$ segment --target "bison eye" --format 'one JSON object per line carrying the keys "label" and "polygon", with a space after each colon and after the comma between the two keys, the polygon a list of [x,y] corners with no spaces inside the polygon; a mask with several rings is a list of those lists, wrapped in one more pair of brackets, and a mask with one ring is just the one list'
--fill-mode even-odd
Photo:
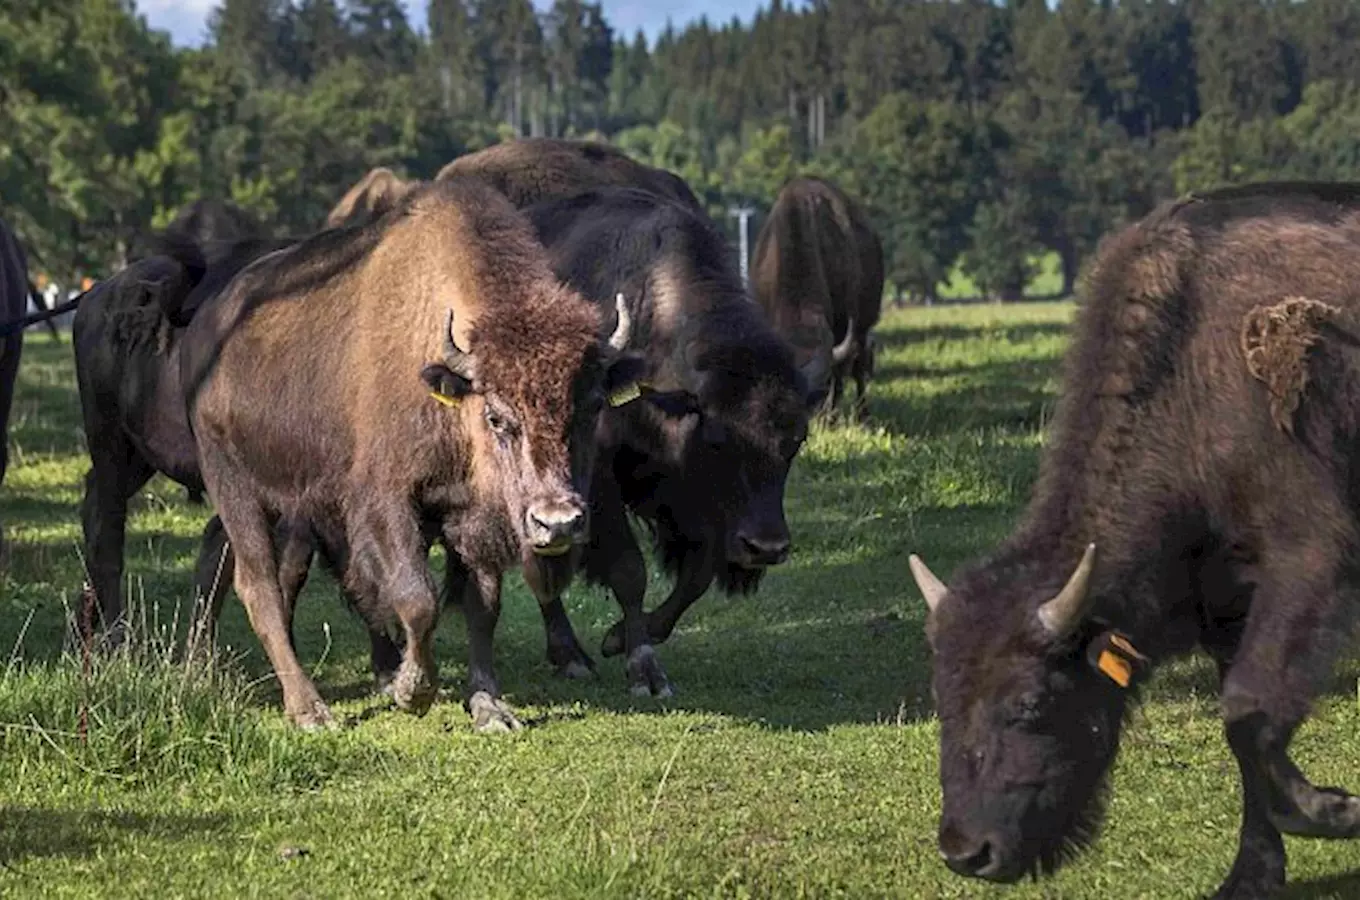
{"label": "bison eye", "polygon": [[507,419],[488,407],[485,414],[485,419],[489,428],[499,435],[503,435],[507,433],[510,426]]}
{"label": "bison eye", "polygon": [[1043,698],[1038,692],[1030,692],[1023,695],[1016,701],[1015,716],[1018,721],[1029,723],[1036,721],[1042,716]]}

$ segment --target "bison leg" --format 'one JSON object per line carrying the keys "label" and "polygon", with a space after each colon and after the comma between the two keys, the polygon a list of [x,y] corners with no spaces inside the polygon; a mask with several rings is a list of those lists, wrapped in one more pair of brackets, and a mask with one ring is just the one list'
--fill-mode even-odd
{"label": "bison leg", "polygon": [[436,699],[439,681],[433,650],[434,633],[438,622],[439,604],[428,566],[429,544],[421,535],[418,523],[408,508],[396,507],[390,513],[384,509],[370,522],[361,521],[351,529],[350,544],[352,551],[344,586],[350,595],[368,601],[376,597],[382,610],[392,610],[401,624],[405,639],[401,662],[391,683],[390,693],[398,708],[423,716]]}
{"label": "bison leg", "polygon": [[511,709],[501,699],[501,692],[494,668],[494,634],[500,611],[501,578],[499,574],[483,572],[469,573],[457,559],[451,558],[448,563],[450,572],[461,570],[462,574],[450,577],[462,579],[463,584],[457,594],[463,597],[461,607],[466,621],[469,645],[469,662],[466,709],[473,718],[474,730],[484,733],[505,732],[521,729],[522,725]]}
{"label": "bison leg", "polygon": [[263,510],[252,500],[233,496],[223,497],[223,490],[213,490],[214,497],[219,503],[218,511],[228,535],[236,558],[234,580],[236,591],[246,608],[251,625],[259,638],[281,685],[285,712],[296,725],[309,730],[333,725],[333,716],[299,663],[290,638],[288,607],[280,587],[273,536]]}
{"label": "bison leg", "polygon": [[[1244,813],[1237,861],[1221,897],[1253,896],[1284,883],[1285,855],[1280,833],[1327,838],[1360,838],[1360,799],[1338,788],[1314,787],[1288,756],[1288,745],[1332,668],[1342,632],[1342,606],[1355,600],[1337,591],[1335,575],[1342,551],[1309,545],[1272,548],[1255,577],[1256,593],[1234,653],[1217,652],[1222,674],[1222,701],[1227,740],[1237,759],[1243,780]],[[1300,533],[1299,528],[1281,528],[1273,533]],[[1314,508],[1309,513],[1328,519]]]}
{"label": "bison leg", "polygon": [[523,561],[522,568],[525,580],[539,603],[547,641],[547,659],[560,676],[577,679],[588,678],[594,675],[595,663],[583,648],[574,631],[561,599],[564,585],[558,585],[542,563],[532,556]]}
{"label": "bison leg", "polygon": [[623,505],[611,480],[600,484],[600,497],[594,506],[597,512],[587,559],[587,566],[612,590],[622,610],[623,620],[612,627],[603,640],[601,651],[606,658],[626,652],[626,668],[632,695],[668,698],[674,693],[652,645],[644,604],[646,588],[646,571],[643,556],[627,520]]}
{"label": "bison leg", "polygon": [[154,474],[153,468],[129,445],[111,428],[106,432],[87,432],[91,439],[91,470],[87,474],[81,512],[88,575],[96,596],[102,629],[110,646],[116,646],[122,642],[125,628],[123,599],[121,589],[128,501]]}

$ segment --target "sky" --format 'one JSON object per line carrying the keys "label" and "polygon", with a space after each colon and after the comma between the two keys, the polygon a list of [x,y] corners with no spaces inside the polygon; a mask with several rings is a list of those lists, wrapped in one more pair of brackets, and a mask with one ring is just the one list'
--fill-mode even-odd
{"label": "sky", "polygon": [[[758,7],[768,5],[768,0],[602,0],[605,17],[616,33],[631,37],[640,27],[651,42],[664,28],[669,19],[678,29],[706,14],[712,24],[724,24],[736,16],[748,23]],[[169,31],[175,44],[181,46],[197,46],[203,43],[206,17],[220,0],[139,0],[137,7],[152,27]],[[413,27],[424,29],[426,0],[403,0]],[[551,6],[551,0],[534,0],[535,6],[545,10]]]}

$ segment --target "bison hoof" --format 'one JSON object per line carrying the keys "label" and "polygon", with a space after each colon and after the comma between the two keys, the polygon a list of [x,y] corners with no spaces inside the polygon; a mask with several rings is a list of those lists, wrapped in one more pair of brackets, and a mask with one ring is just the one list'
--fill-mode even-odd
{"label": "bison hoof", "polygon": [[609,630],[603,639],[601,647],[601,655],[607,658],[619,655],[624,652],[623,626],[622,622],[616,622]]}
{"label": "bison hoof", "polygon": [[630,691],[634,696],[643,697],[651,696],[660,699],[665,699],[673,696],[673,691],[653,648],[649,645],[644,645],[637,648],[630,654],[627,666],[627,670],[630,683]]}
{"label": "bison hoof", "polygon": [[481,733],[506,733],[522,729],[523,725],[506,704],[484,691],[477,691],[469,698],[467,706],[473,720],[474,731]]}
{"label": "bison hoof", "polygon": [[593,670],[588,666],[581,662],[576,660],[572,660],[561,666],[556,670],[560,677],[573,680],[586,680],[592,678],[594,674]]}
{"label": "bison hoof", "polygon": [[1271,823],[1283,833],[1303,837],[1334,839],[1346,839],[1360,836],[1360,799],[1339,788],[1331,787],[1316,788],[1309,785],[1303,795],[1296,798],[1299,806],[1289,814],[1271,813]]}
{"label": "bison hoof", "polygon": [[398,708],[416,715],[424,715],[434,702],[437,693],[438,683],[434,674],[410,662],[404,662],[391,683],[390,694]]}
{"label": "bison hoof", "polygon": [[292,720],[302,731],[309,732],[338,728],[337,724],[325,701],[316,699],[301,710],[291,713]]}

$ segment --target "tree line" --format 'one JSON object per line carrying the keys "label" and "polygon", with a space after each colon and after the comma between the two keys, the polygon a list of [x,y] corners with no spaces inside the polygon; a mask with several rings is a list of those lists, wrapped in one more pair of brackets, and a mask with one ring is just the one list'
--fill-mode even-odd
{"label": "tree line", "polygon": [[813,0],[796,7],[774,0],[748,24],[699,21],[655,40],[615,32],[598,3],[560,0],[540,14],[529,0],[429,0],[426,30],[414,30],[398,0],[225,0],[210,16],[205,46],[179,50],[138,15],[132,0],[9,0],[0,20],[0,210],[32,251],[36,268],[59,277],[107,274],[125,258],[139,235],[197,197],[226,197],[259,214],[279,234],[308,234],[351,183],[376,164],[426,178],[455,156],[513,136],[579,136],[610,140],[643,161],[679,172],[721,221],[734,203],[767,209],[782,182],[799,171],[827,175],[863,201],[884,239],[890,283],[900,294],[928,298],[957,269],[990,296],[1017,297],[1042,254],[1057,254],[1067,290],[1102,233],[1175,194],[1253,178],[1360,178],[1360,1],[1162,0],[1006,0]]}

